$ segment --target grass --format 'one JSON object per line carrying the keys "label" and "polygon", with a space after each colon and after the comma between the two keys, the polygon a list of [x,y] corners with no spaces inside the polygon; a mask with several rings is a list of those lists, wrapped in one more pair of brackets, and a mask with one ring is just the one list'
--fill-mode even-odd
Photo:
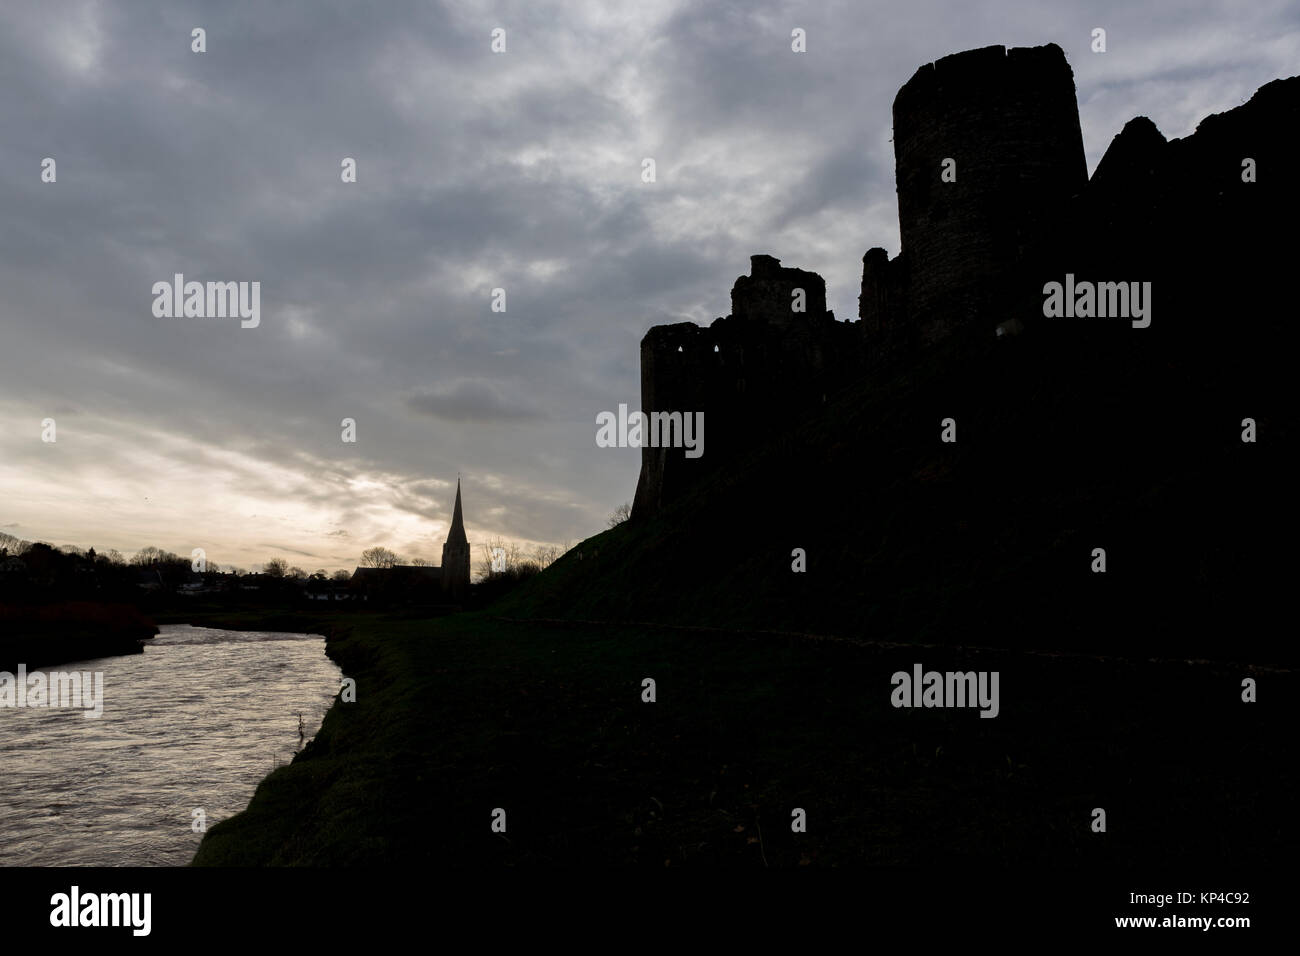
{"label": "grass", "polygon": [[[332,631],[328,651],[357,682],[356,703],[336,703],[305,752],[264,780],[247,810],[208,831],[194,865],[343,865],[510,866],[584,864],[667,866],[717,865],[790,867],[976,860],[1010,864],[1250,863],[1283,858],[1295,835],[1285,816],[1265,812],[1270,793],[1295,792],[1296,765],[1276,758],[1285,743],[1276,704],[1295,689],[1291,674],[1270,673],[1262,680],[1273,703],[1242,704],[1237,666],[1136,663],[931,648],[917,649],[656,628],[510,622],[482,612],[432,619],[359,618]],[[1001,716],[989,721],[972,710],[893,709],[889,675],[920,661],[928,669],[995,669],[1001,672]],[[1091,833],[1091,810],[1107,809],[1109,831]],[[500,806],[508,815],[505,835],[490,831],[491,812]],[[807,810],[807,833],[791,833],[791,810]],[[658,702],[641,702],[642,678],[656,679]]]}
{"label": "grass", "polygon": [[[197,865],[339,865],[510,866],[578,864],[783,867],[954,862],[1238,867],[1291,860],[1297,840],[1286,803],[1298,783],[1287,701],[1295,696],[1295,643],[1285,638],[1291,580],[1281,544],[1290,525],[1284,378],[1216,358],[1243,350],[1229,338],[1189,351],[1172,322],[1139,337],[1095,337],[1054,325],[1006,342],[955,339],[912,365],[850,383],[816,415],[703,477],[664,509],[588,539],[488,610],[426,620],[417,614],[323,618],[329,651],[358,686],[358,702],[335,705],[306,751],[263,781],[247,811],[212,828],[195,856]],[[972,710],[893,709],[889,676],[920,661],[928,670],[999,670],[1002,714],[988,721]],[[1257,409],[1274,440],[1250,446],[1239,441],[1241,408]],[[1241,679],[1260,680],[1260,702],[1241,702]],[[939,421],[957,416],[958,442],[939,441]],[[1091,572],[1092,548],[1107,549],[1107,573]],[[641,702],[642,678],[657,680],[658,702]],[[806,549],[807,573],[791,572],[792,548]],[[807,810],[807,833],[790,832],[793,809]],[[506,809],[507,832],[490,831],[491,812]],[[1107,833],[1090,831],[1095,807],[1107,812]],[[779,635],[775,631],[838,635],[842,642]]]}

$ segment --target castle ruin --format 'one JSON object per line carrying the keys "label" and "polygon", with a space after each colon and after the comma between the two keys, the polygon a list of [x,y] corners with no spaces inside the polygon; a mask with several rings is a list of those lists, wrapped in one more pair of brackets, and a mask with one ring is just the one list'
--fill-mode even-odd
{"label": "castle ruin", "polygon": [[[825,282],[815,273],[787,267],[769,255],[751,256],[751,273],[734,282],[731,314],[704,328],[689,322],[652,327],[641,341],[642,411],[704,411],[709,431],[707,455],[688,460],[680,448],[644,447],[632,517],[650,515],[720,466],[744,458],[770,430],[794,423],[846,385],[895,371],[932,346],[968,336],[991,337],[1031,327],[1042,318],[1043,284],[1069,270],[1109,279],[1154,278],[1169,314],[1205,305],[1204,293],[1164,279],[1184,275],[1205,243],[1256,229],[1263,216],[1266,190],[1242,193],[1241,156],[1275,156],[1280,170],[1295,146],[1296,126],[1278,126],[1277,117],[1296,117],[1300,78],[1273,81],[1244,106],[1205,119],[1194,136],[1169,142],[1143,116],[1127,124],[1088,179],[1072,71],[1059,45],[1027,48],[984,47],[947,56],[918,69],[893,100],[893,123],[901,249],[892,260],[882,247],[864,254],[858,322],[838,322],[825,307]],[[1255,269],[1278,252],[1257,246],[1219,252]],[[1272,195],[1294,203],[1296,187],[1282,174],[1271,181]],[[803,312],[791,306],[800,288]],[[1166,326],[1146,340],[1172,334]],[[1224,289],[1223,308],[1233,307]]]}

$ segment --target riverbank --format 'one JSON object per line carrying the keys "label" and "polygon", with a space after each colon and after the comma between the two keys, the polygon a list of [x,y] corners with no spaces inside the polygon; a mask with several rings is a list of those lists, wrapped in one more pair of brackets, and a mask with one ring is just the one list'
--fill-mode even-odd
{"label": "riverbank", "polygon": [[324,639],[318,635],[253,633],[165,624],[143,654],[118,655],[58,669],[94,672],[94,681],[48,681],[40,698],[41,682],[0,680],[0,764],[6,768],[0,784],[0,866],[99,867],[184,866],[192,860],[203,835],[192,829],[195,809],[218,821],[243,810],[270,769],[288,761],[320,724],[339,686],[339,667],[324,655]]}
{"label": "riverbank", "polygon": [[0,605],[0,671],[14,672],[20,663],[31,669],[103,657],[142,653],[142,643],[159,633],[155,622],[130,605],[89,602],[60,602],[46,605]]}
{"label": "riverbank", "polygon": [[[1296,841],[1287,817],[1262,813],[1267,793],[1295,793],[1297,774],[1278,709],[1296,687],[1289,672],[1268,672],[1271,701],[1245,706],[1240,699],[1241,666],[1041,657],[955,648],[913,648],[632,626],[555,625],[501,620],[482,612],[429,620],[367,617],[333,623],[327,651],[357,685],[356,703],[336,702],[307,750],[263,780],[246,811],[210,829],[193,865],[417,865],[441,867],[584,864],[816,866],[864,864],[1207,865],[1271,863]],[[890,675],[918,663],[937,670],[998,670],[1002,695],[999,717],[983,720],[974,709],[893,708]],[[1104,836],[1090,829],[1094,807],[1106,808],[1112,825]],[[790,829],[795,808],[807,811],[806,833]],[[656,680],[656,703],[642,702],[645,677]],[[506,810],[506,833],[490,828],[495,808]],[[1270,840],[1260,840],[1260,820],[1275,820]]]}

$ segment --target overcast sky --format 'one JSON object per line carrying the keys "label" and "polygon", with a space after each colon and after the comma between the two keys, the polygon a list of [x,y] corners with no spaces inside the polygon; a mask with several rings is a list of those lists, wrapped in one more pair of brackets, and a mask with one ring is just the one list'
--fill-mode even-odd
{"label": "overcast sky", "polygon": [[[250,568],[278,555],[306,569],[348,567],[373,543],[438,563],[459,471],[471,543],[499,536],[531,544],[575,541],[604,528],[607,513],[633,496],[640,452],[596,447],[596,413],[639,402],[639,339],[651,325],[726,315],[731,285],[758,252],[824,275],[836,317],[855,321],[861,257],[873,245],[899,252],[890,113],[893,96],[919,65],[964,48],[1059,43],[1075,71],[1089,171],[1127,119],[1147,114],[1168,138],[1189,134],[1206,114],[1233,107],[1300,63],[1300,5],[1290,2],[1043,3],[681,2],[232,2],[6,2],[0,21],[0,530],[27,539],[133,551],[147,544]],[[189,280],[261,281],[261,321],[154,317],[152,286],[180,272]],[[358,183],[341,183],[342,158],[357,159]],[[1107,53],[1090,51],[1092,28],[1107,29]],[[657,183],[641,183],[642,158],[656,159]],[[357,420],[357,443],[341,441],[341,419]],[[492,288],[506,289],[506,313],[490,311]],[[807,31],[807,53],[790,51],[793,28]],[[40,181],[44,157],[56,159],[57,183]],[[191,52],[193,27],[205,28],[207,52]],[[491,32],[505,29],[506,53],[491,52]],[[43,419],[55,419],[56,442],[42,442]]]}

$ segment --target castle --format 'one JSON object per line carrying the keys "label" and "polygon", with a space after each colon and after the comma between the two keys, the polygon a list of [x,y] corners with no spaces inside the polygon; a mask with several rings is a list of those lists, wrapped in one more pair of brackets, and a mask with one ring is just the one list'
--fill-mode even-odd
{"label": "castle", "polygon": [[[785,267],[768,254],[751,257],[751,273],[734,282],[731,314],[703,328],[689,322],[652,327],[641,341],[641,410],[705,412],[709,422],[709,454],[691,461],[680,448],[644,447],[632,517],[650,515],[723,465],[738,462],[775,433],[809,415],[833,393],[870,375],[887,378],[935,346],[1032,330],[1045,341],[1067,327],[1043,321],[1043,283],[1070,273],[1108,280],[1152,279],[1163,316],[1239,311],[1264,293],[1261,284],[1238,279],[1239,287],[1201,283],[1197,263],[1214,247],[1213,276],[1286,274],[1285,245],[1249,241],[1270,223],[1269,209],[1296,209],[1297,187],[1289,173],[1300,126],[1300,76],[1268,83],[1244,106],[1206,118],[1191,137],[1167,142],[1145,116],[1128,123],[1088,179],[1073,74],[1060,46],[988,47],[950,55],[918,69],[893,100],[893,124],[901,250],[892,260],[882,247],[863,255],[858,322],[839,322],[825,307],[825,282],[816,273]],[[1205,345],[1203,323],[1160,321],[1140,334],[1171,356],[1194,331],[1200,356],[1226,357]],[[1273,171],[1266,184],[1242,173],[1248,159]],[[1253,305],[1264,323],[1282,323],[1264,298]]]}
{"label": "castle", "polygon": [[[921,67],[895,96],[893,115],[901,253],[890,261],[881,247],[865,254],[859,312],[868,349],[880,352],[911,349],[941,340],[959,325],[1000,310],[1033,305],[1037,290],[1016,283],[1050,241],[1064,206],[1086,188],[1087,172],[1072,72],[1058,45],[1007,50],[997,46],[957,53]],[[949,178],[943,176],[945,161],[951,161]]]}

